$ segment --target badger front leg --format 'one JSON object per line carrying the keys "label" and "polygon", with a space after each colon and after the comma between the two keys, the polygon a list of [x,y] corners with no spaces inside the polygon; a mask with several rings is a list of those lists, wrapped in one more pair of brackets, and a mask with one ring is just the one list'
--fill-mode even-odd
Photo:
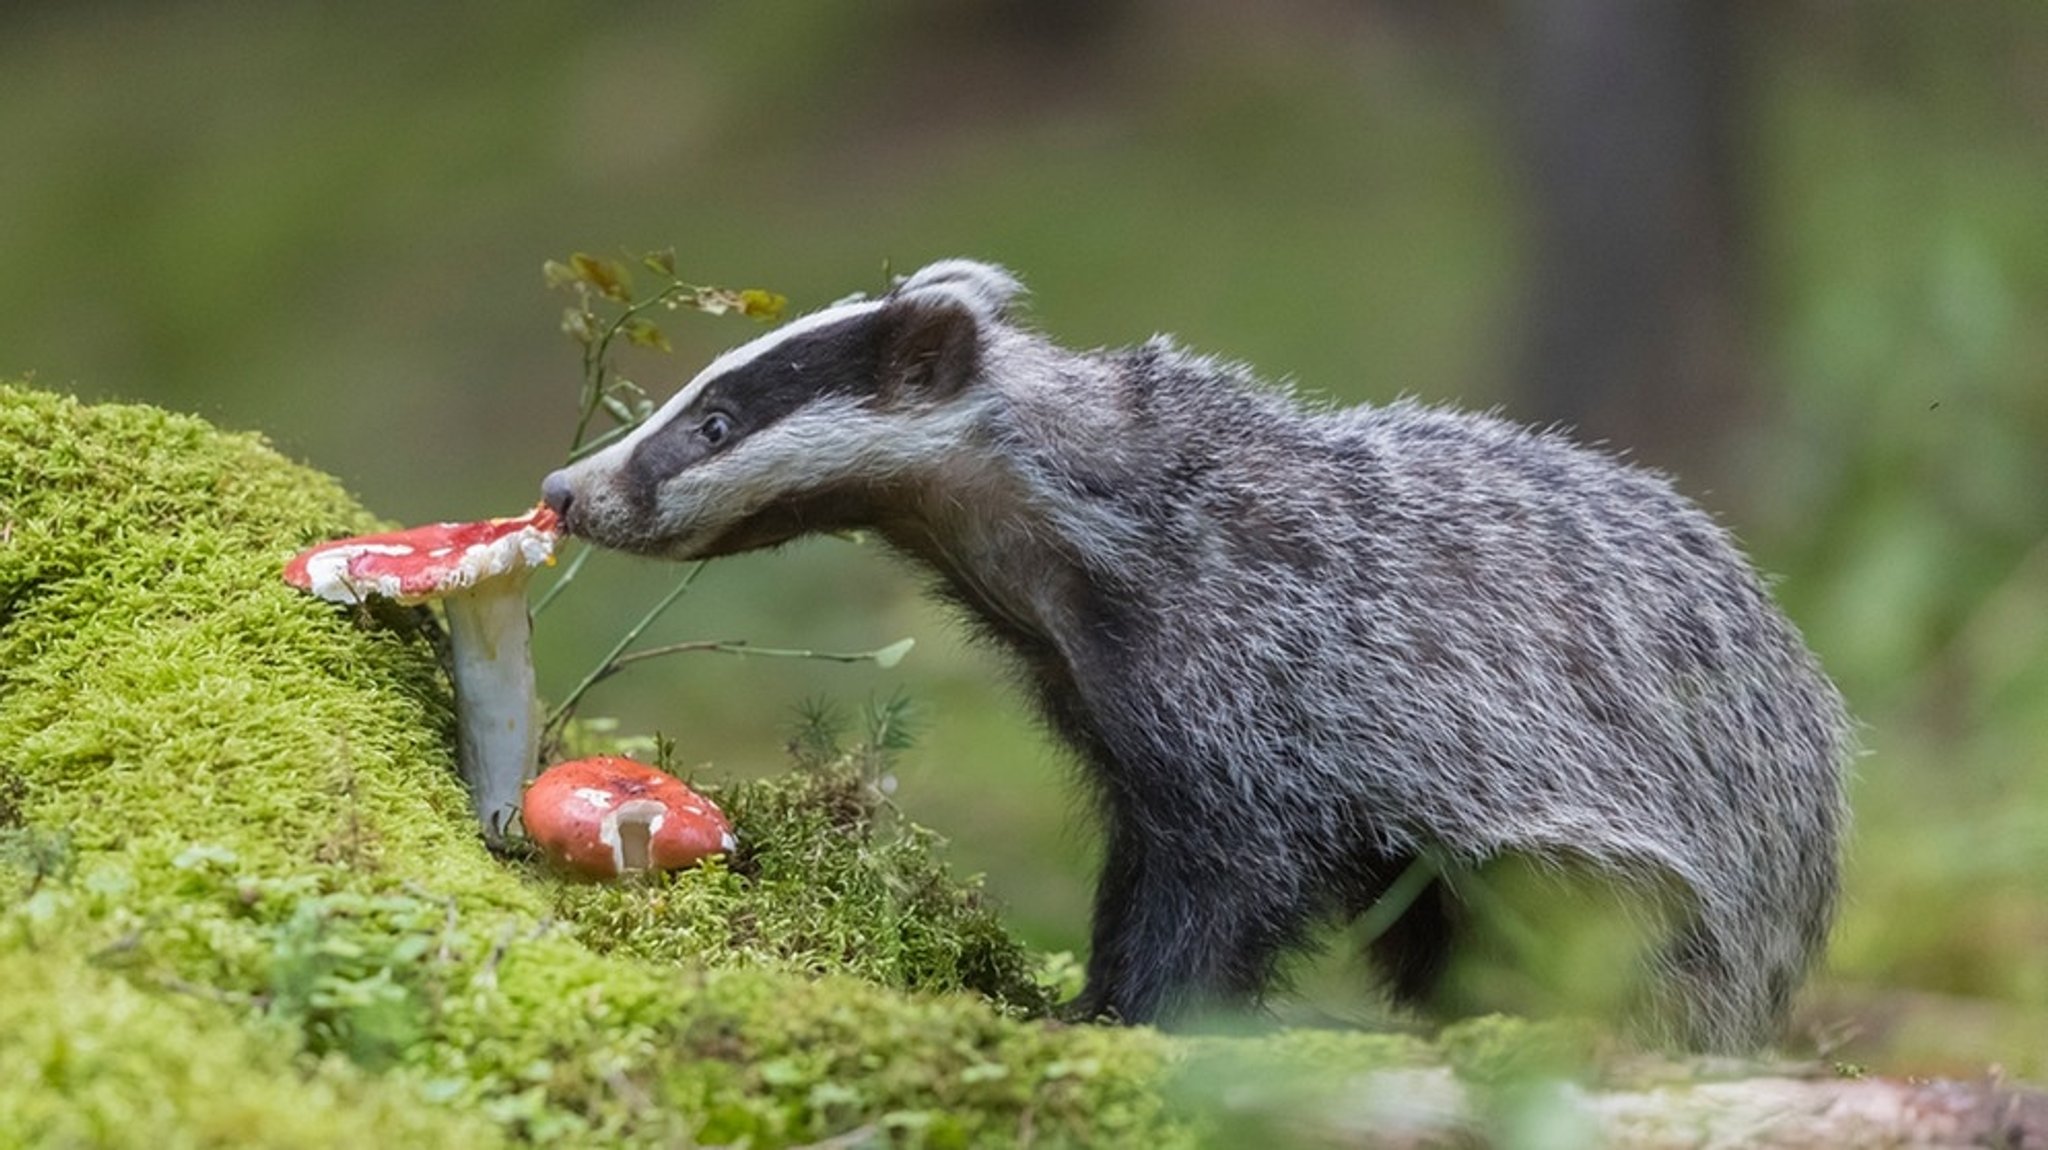
{"label": "badger front leg", "polygon": [[1286,890],[1291,885],[1267,872],[1254,873],[1252,857],[1192,857],[1164,842],[1151,842],[1131,828],[1112,825],[1097,893],[1085,991],[1067,1008],[1071,1018],[1110,1018],[1130,1024],[1176,1021],[1207,1010],[1241,1009],[1257,1001],[1282,950],[1300,937],[1307,914]]}
{"label": "badger front leg", "polygon": [[1124,923],[1132,918],[1139,882],[1142,852],[1134,840],[1113,821],[1108,828],[1104,859],[1095,894],[1090,946],[1084,990],[1063,1011],[1077,1022],[1107,1017],[1141,1022],[1130,1013],[1135,1006],[1125,974],[1127,965]]}

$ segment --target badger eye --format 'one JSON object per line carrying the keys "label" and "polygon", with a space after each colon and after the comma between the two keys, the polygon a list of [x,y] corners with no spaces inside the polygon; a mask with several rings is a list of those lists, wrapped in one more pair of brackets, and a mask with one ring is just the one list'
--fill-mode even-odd
{"label": "badger eye", "polygon": [[700,425],[699,432],[708,445],[717,446],[731,434],[732,426],[730,418],[722,413],[713,413]]}

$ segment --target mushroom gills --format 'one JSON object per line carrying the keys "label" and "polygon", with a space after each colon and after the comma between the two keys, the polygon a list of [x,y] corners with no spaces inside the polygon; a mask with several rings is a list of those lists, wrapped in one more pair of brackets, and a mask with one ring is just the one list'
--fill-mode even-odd
{"label": "mushroom gills", "polygon": [[599,840],[611,848],[616,872],[641,871],[652,869],[651,842],[665,820],[669,810],[660,802],[652,799],[636,798],[624,802],[605,816],[599,827]]}

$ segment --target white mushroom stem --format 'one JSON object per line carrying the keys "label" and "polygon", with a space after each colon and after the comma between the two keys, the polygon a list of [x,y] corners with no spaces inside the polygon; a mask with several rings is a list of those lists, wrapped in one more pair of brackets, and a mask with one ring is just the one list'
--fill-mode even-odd
{"label": "white mushroom stem", "polygon": [[669,814],[668,806],[656,800],[640,798],[629,800],[607,814],[599,828],[599,840],[611,848],[616,871],[621,874],[652,869],[652,840]]}
{"label": "white mushroom stem", "polygon": [[448,619],[459,730],[459,766],[487,841],[501,843],[521,802],[523,781],[536,764],[539,734],[531,657],[531,622],[524,592],[533,567],[550,562],[559,531],[553,512],[543,507],[522,516],[467,523],[443,523],[325,543],[302,552],[285,565],[285,582],[332,602],[359,603],[375,597],[409,605],[441,599]]}
{"label": "white mushroom stem", "polygon": [[527,580],[523,572],[484,581],[443,598],[452,649],[452,677],[458,716],[459,766],[487,841],[501,843],[520,806],[523,786],[538,757],[539,724],[531,650],[531,620],[525,593]]}

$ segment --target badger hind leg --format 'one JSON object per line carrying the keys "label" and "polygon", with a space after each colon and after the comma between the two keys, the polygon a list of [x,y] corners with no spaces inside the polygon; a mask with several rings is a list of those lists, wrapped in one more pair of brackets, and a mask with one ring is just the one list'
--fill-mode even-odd
{"label": "badger hind leg", "polygon": [[1706,1052],[1748,1053],[1778,1040],[1804,966],[1750,944],[1756,932],[1741,922],[1716,930],[1709,915],[1702,914],[1676,921],[1667,943],[1652,961],[1652,992],[1636,1020],[1639,1037],[1647,1043]]}
{"label": "badger hind leg", "polygon": [[1346,903],[1368,935],[1361,945],[1392,1003],[1440,1019],[1491,1013],[1605,1019],[1650,1045],[1729,1050],[1755,1044],[1758,1031],[1774,1014],[1756,980],[1746,979],[1728,952],[1744,942],[1739,923],[1716,930],[1680,885],[1646,870],[1622,870],[1554,856],[1504,855],[1476,865],[1453,865],[1443,871],[1407,856],[1374,854],[1359,864]]}

